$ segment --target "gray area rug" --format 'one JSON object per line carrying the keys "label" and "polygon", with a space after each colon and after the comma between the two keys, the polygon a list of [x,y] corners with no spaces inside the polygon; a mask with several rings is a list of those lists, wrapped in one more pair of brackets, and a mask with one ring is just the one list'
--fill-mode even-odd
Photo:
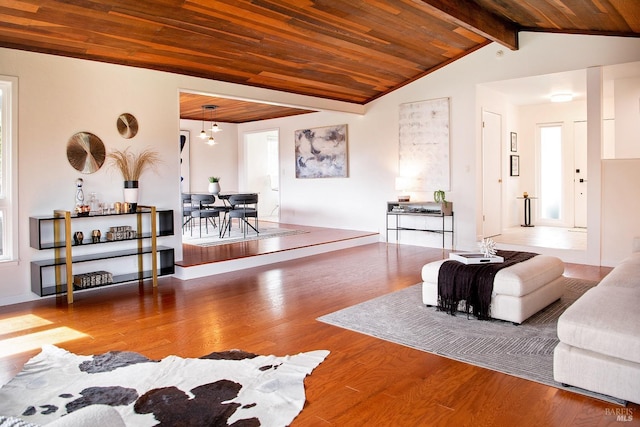
{"label": "gray area rug", "polygon": [[553,380],[553,350],[559,341],[556,333],[558,316],[587,290],[598,283],[565,277],[566,289],[562,299],[553,303],[518,326],[501,320],[480,321],[463,313],[453,316],[422,304],[422,283],[318,318],[319,321],[424,351],[555,387],[586,395],[617,404],[625,404],[622,400],[572,387],[565,387]]}
{"label": "gray area rug", "polygon": [[307,231],[301,230],[296,230],[273,227],[265,228],[259,228],[259,234],[251,229],[247,232],[246,238],[240,228],[234,225],[230,234],[225,235],[225,237],[220,238],[218,234],[218,228],[209,227],[209,234],[203,234],[202,239],[198,235],[198,230],[196,226],[193,238],[187,233],[183,235],[183,243],[197,246],[206,247],[249,241],[266,239],[276,237],[281,237],[307,233]]}

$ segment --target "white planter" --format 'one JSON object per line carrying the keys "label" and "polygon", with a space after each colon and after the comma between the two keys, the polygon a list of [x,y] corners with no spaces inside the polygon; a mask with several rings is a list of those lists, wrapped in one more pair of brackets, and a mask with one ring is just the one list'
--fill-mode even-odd
{"label": "white planter", "polygon": [[220,191],[220,186],[219,182],[210,182],[208,188],[208,192],[212,194],[218,194]]}
{"label": "white planter", "polygon": [[124,202],[131,204],[132,207],[131,211],[135,212],[137,206],[138,200],[139,189],[138,188],[138,181],[124,181],[124,187],[123,192]]}

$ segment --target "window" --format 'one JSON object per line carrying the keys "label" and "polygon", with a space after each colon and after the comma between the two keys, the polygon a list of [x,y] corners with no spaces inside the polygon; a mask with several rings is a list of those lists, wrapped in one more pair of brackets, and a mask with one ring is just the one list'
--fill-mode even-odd
{"label": "window", "polygon": [[17,78],[0,76],[0,263],[17,259],[17,202],[15,198],[17,184],[16,180],[17,174],[16,138],[17,122]]}
{"label": "window", "polygon": [[561,213],[562,189],[562,126],[558,125],[546,125],[539,128],[540,142],[539,141],[540,157],[540,219],[559,220]]}

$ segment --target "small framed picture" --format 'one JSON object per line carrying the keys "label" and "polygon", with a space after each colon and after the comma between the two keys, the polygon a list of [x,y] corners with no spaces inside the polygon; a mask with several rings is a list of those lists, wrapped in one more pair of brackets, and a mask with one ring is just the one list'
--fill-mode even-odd
{"label": "small framed picture", "polygon": [[513,132],[511,132],[510,135],[510,139],[511,149],[510,147],[511,152],[517,152],[517,133]]}
{"label": "small framed picture", "polygon": [[510,174],[512,176],[519,176],[519,156],[517,155],[511,155]]}

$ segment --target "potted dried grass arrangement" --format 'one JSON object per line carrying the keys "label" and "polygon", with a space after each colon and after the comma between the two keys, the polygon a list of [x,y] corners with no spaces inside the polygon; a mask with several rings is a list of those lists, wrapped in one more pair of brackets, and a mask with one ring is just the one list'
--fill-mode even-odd
{"label": "potted dried grass arrangement", "polygon": [[125,150],[113,150],[107,155],[111,163],[111,165],[120,171],[124,180],[124,202],[130,204],[130,211],[135,212],[137,208],[139,179],[143,172],[148,169],[154,169],[159,164],[161,160],[157,151],[148,148],[138,153],[134,153],[130,151],[128,146]]}

